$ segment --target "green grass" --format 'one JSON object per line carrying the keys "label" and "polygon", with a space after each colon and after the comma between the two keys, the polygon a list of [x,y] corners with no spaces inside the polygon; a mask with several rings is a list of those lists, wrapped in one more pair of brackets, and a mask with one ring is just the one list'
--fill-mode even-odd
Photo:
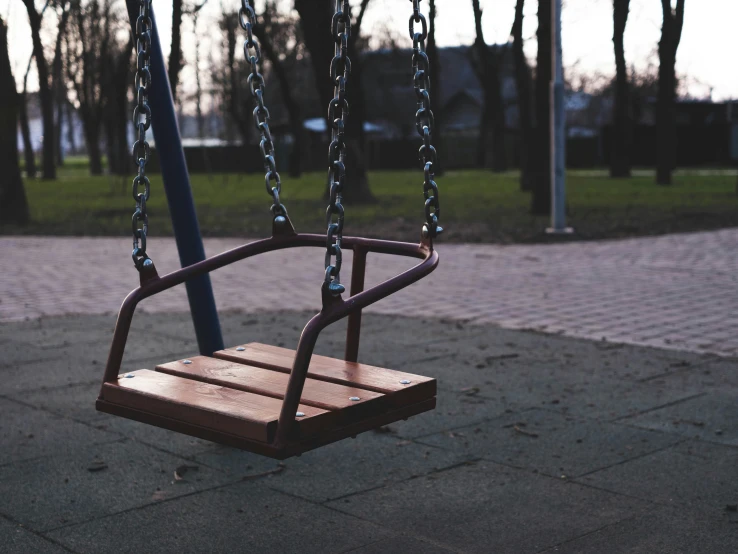
{"label": "green grass", "polygon": [[[612,180],[602,171],[571,171],[567,177],[569,224],[575,227],[579,238],[606,238],[719,228],[738,225],[738,202],[735,171],[678,172],[672,187],[656,186],[651,172],[637,172],[635,177],[625,180]],[[1,227],[0,232],[59,235],[122,235],[130,233],[130,220],[134,203],[130,193],[130,178],[90,177],[83,163],[75,163],[60,170],[58,181],[25,180],[32,222],[27,228]],[[520,191],[516,173],[498,174],[469,170],[450,171],[438,178],[442,205],[442,224],[446,229],[445,240],[477,242],[529,242],[543,239],[542,231],[548,223],[547,217],[533,217],[528,214],[529,195]],[[261,236],[270,231],[269,198],[264,189],[263,177],[256,175],[193,175],[192,184],[202,231],[206,236]],[[369,205],[346,205],[346,233],[415,241],[422,223],[422,171],[384,171],[370,173],[371,188],[379,202]],[[310,173],[298,180],[284,179],[282,198],[297,229],[304,232],[323,232],[325,226],[324,173]],[[154,174],[149,204],[150,237],[172,234],[160,176]]]}

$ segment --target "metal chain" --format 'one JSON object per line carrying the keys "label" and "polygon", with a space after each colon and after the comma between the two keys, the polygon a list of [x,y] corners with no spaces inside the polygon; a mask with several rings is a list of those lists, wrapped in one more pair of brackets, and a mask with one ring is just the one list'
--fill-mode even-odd
{"label": "metal chain", "polygon": [[261,135],[260,148],[264,163],[265,171],[265,184],[267,192],[274,202],[271,208],[275,223],[282,224],[286,222],[287,211],[284,205],[280,202],[281,180],[276,168],[274,145],[269,126],[270,113],[264,102],[264,96],[265,80],[259,71],[258,66],[262,59],[261,49],[253,33],[253,27],[258,24],[254,7],[249,0],[241,0],[241,6],[238,17],[240,26],[248,35],[243,47],[245,57],[251,68],[248,80],[250,91],[256,103],[253,113],[254,120],[257,128]]}
{"label": "metal chain", "polygon": [[[346,118],[349,113],[349,106],[346,97],[346,86],[351,69],[351,62],[348,56],[348,43],[351,33],[350,5],[348,0],[336,0],[334,13],[331,26],[332,33],[335,44],[335,54],[330,64],[330,75],[334,85],[334,98],[329,102],[328,119],[332,127],[332,138],[329,148],[328,160],[329,162],[330,202],[326,212],[327,227],[325,265],[325,284],[333,295],[338,295],[345,291],[345,287],[340,283],[340,274],[342,263],[342,253],[341,248],[344,223],[344,209],[342,203],[342,193],[345,182],[345,167],[346,147],[345,138]],[[336,261],[331,263],[334,255]]]}
{"label": "metal chain", "polygon": [[[418,109],[415,116],[416,122],[416,130],[424,141],[419,150],[419,159],[423,162],[424,170],[425,223],[423,227],[423,237],[432,239],[442,232],[442,228],[437,224],[440,217],[440,204],[438,187],[435,182],[434,167],[437,162],[437,151],[431,143],[432,134],[435,123],[430,100],[430,62],[425,50],[425,41],[428,35],[428,25],[425,17],[420,11],[420,0],[410,0],[413,4],[413,12],[409,20],[409,33],[413,43],[412,63],[414,74],[414,87],[418,103]],[[420,23],[420,32],[416,31],[415,24]]]}
{"label": "metal chain", "polygon": [[[133,145],[132,152],[134,161],[138,168],[138,172],[133,181],[132,193],[136,206],[132,219],[133,245],[132,257],[136,267],[140,270],[153,264],[146,252],[148,228],[148,218],[146,204],[150,195],[150,182],[146,174],[145,169],[150,153],[150,148],[146,138],[146,131],[151,127],[151,110],[148,104],[148,94],[151,83],[150,61],[152,20],[150,14],[151,0],[139,0],[140,7],[135,29],[137,41],[137,70],[134,83],[137,95],[137,103],[134,109],[133,122],[138,134],[137,139]],[[143,193],[138,189],[143,185]]]}

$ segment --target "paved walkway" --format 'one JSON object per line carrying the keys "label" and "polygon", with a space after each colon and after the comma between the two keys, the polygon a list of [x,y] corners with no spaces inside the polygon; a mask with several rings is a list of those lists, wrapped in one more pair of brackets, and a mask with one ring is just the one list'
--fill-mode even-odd
{"label": "paved walkway", "polygon": [[[464,245],[440,244],[441,266],[424,284],[416,285],[371,307],[371,312],[445,318],[495,324],[512,329],[528,328],[579,337],[727,355],[738,355],[738,228],[719,231],[613,241],[583,242],[555,245]],[[49,315],[110,313],[116,311],[127,292],[136,286],[137,277],[129,258],[130,245],[127,238],[78,238],[0,237],[0,321],[17,321]],[[310,248],[272,253],[222,269],[212,275],[219,309],[259,310],[318,308],[323,254]],[[187,311],[184,288],[170,291],[143,302],[141,308],[147,312]],[[173,239],[152,237],[149,247],[161,274],[177,268],[177,259]],[[371,259],[367,285],[407,268],[407,260],[378,255]],[[239,239],[210,239],[205,241],[207,253],[212,254],[240,245]],[[350,282],[349,271],[344,271],[343,281]]]}

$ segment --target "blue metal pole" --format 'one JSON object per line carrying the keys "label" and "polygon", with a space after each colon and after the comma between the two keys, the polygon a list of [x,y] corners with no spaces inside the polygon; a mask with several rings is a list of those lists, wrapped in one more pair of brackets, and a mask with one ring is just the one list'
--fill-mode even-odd
{"label": "blue metal pole", "polygon": [[[205,253],[196,213],[172,95],[152,6],[151,15],[153,25],[150,64],[152,79],[149,101],[152,112],[152,124],[156,150],[160,165],[175,238],[182,268],[205,259]],[[214,351],[223,349],[224,345],[210,279],[206,273],[185,283],[200,354],[211,355]],[[130,20],[134,31],[139,12],[139,0],[126,0]]]}
{"label": "blue metal pole", "polygon": [[565,122],[565,106],[562,53],[561,24],[562,0],[554,0],[552,14],[552,31],[553,79],[551,85],[551,145],[552,149],[551,162],[551,192],[552,196],[551,211],[551,227],[546,230],[550,234],[570,234],[574,231],[566,225],[565,152],[566,143]]}

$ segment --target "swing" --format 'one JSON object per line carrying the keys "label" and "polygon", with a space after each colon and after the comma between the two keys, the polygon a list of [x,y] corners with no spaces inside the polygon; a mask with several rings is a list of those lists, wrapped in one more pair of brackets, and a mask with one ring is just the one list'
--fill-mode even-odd
{"label": "swing", "polygon": [[[425,221],[419,244],[342,236],[344,217],[341,195],[345,179],[344,126],[348,108],[344,93],[351,67],[347,52],[350,25],[349,0],[337,0],[331,28],[337,51],[329,69],[336,89],[329,106],[329,120],[334,123],[329,151],[330,204],[327,211],[327,235],[296,233],[279,196],[281,184],[273,156],[274,148],[263,98],[264,80],[258,69],[261,52],[252,32],[256,14],[249,0],[243,0],[238,20],[248,36],[243,48],[251,68],[248,84],[256,103],[254,118],[261,135],[261,150],[265,161],[267,190],[272,199],[272,236],[225,252],[160,277],[146,251],[147,220],[146,207],[150,186],[144,171],[150,149],[144,138],[152,119],[147,100],[152,21],[150,15],[151,0],[142,0],[136,27],[138,51],[138,104],[133,113],[139,136],[132,150],[139,169],[132,185],[136,206],[133,218],[134,259],[141,285],[126,297],[120,310],[97,404],[97,410],[278,459],[283,459],[435,408],[436,382],[433,378],[357,363],[362,309],[406,287],[431,273],[440,261],[432,241],[440,232],[438,190],[432,174],[437,152],[430,143],[433,115],[430,110],[428,60],[423,43],[427,35],[426,21],[419,8],[419,0],[414,0],[410,26],[413,48],[414,87],[418,100],[416,127],[423,140],[419,153],[424,166]],[[261,253],[295,247],[326,247],[325,278],[321,286],[322,310],[305,325],[295,351],[254,342],[218,351],[211,356],[196,356],[126,373],[120,373],[124,349],[136,305],[146,298],[214,270]],[[416,266],[374,287],[364,290],[365,260],[369,252],[405,256],[421,260]],[[312,354],[321,330],[346,316],[349,320],[344,361]],[[343,248],[351,248],[353,257],[350,297],[344,301],[341,296],[346,288],[339,282]],[[421,23],[421,32],[414,32],[413,23]]]}

